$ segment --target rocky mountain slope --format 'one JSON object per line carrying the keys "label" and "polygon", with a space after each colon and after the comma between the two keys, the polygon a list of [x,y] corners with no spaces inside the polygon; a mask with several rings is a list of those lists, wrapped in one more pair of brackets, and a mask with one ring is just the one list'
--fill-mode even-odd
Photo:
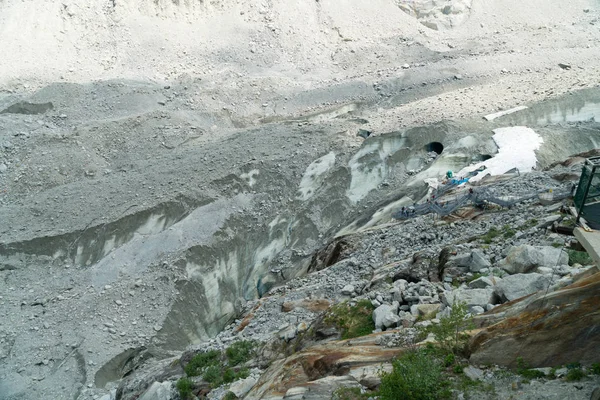
{"label": "rocky mountain slope", "polygon": [[[255,308],[266,315],[259,321],[247,318],[244,334],[265,344],[282,335],[290,340],[339,300],[365,297],[376,289],[391,308],[389,288],[377,289],[390,271],[411,263],[414,253],[427,252],[421,262],[438,256],[444,246],[460,245],[497,266],[512,245],[553,246],[542,233],[544,226],[517,242],[528,220],[547,216],[547,212],[527,204],[528,219],[512,211],[481,216],[462,215],[452,226],[421,217],[397,225],[391,213],[426,198],[434,179],[497,155],[494,130],[523,125],[544,141],[536,151],[538,173],[500,183],[485,183],[516,194],[555,187],[567,189],[578,173],[578,167],[539,171],[574,154],[598,148],[599,8],[595,1],[512,1],[359,1],[345,2],[145,1],[74,2],[0,0],[0,227],[0,399],[85,399],[115,396],[118,386],[138,395],[149,386],[169,387],[183,374],[177,365],[168,377],[156,378],[146,370],[164,374],[163,364],[188,348],[224,347],[235,338],[230,324]],[[407,317],[414,300],[404,301],[422,289],[442,307],[450,306],[443,293],[450,290],[426,272],[427,285],[407,280],[405,289],[398,288],[398,318]],[[514,243],[471,247],[451,239],[467,230],[475,235],[490,232],[485,218],[515,231]],[[272,361],[283,365],[286,351],[276,350],[257,361],[256,379]],[[294,310],[284,314],[271,300],[283,294],[287,284],[298,288],[286,300]],[[482,120],[483,115],[521,105],[530,108],[492,121]],[[367,339],[361,350],[378,362],[397,353],[396,347],[382,356]],[[485,310],[519,294],[493,291],[493,302],[472,304]],[[540,276],[527,273],[533,288],[540,288],[549,271],[539,270]],[[388,236],[388,230],[402,236],[400,243]],[[121,381],[132,374],[141,384]],[[482,345],[504,342],[491,336]]]}

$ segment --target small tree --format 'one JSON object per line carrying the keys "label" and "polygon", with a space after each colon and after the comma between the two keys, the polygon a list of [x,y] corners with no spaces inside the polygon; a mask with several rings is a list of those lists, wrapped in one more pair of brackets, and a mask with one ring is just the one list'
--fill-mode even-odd
{"label": "small tree", "polygon": [[468,340],[468,335],[464,334],[463,331],[474,327],[472,316],[468,312],[468,308],[465,302],[455,302],[449,315],[441,318],[439,324],[431,326],[431,331],[434,335],[440,347],[447,353],[455,353],[464,351]]}

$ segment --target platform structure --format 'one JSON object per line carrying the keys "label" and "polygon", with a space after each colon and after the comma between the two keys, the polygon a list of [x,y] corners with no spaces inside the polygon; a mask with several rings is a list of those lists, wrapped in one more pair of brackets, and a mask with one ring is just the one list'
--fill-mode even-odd
{"label": "platform structure", "polygon": [[574,198],[574,202],[577,213],[577,224],[583,218],[590,227],[594,229],[600,229],[600,157],[587,158],[584,164],[578,186]]}

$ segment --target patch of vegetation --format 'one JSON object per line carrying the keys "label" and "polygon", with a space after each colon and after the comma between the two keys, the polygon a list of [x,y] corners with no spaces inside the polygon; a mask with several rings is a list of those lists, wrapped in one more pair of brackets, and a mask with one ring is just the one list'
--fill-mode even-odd
{"label": "patch of vegetation", "polygon": [[335,391],[332,395],[331,400],[366,400],[375,396],[377,394],[373,392],[368,392],[362,393],[361,388],[340,388]]}
{"label": "patch of vegetation", "polygon": [[247,368],[235,369],[233,367],[249,360],[254,354],[255,343],[246,341],[236,343],[229,347],[226,351],[228,362],[226,365],[223,361],[223,355],[220,351],[214,350],[196,354],[184,368],[187,376],[202,376],[203,380],[210,384],[211,387],[217,387],[225,383],[230,383],[240,379],[243,379],[249,376],[249,372]]}
{"label": "patch of vegetation", "polygon": [[593,374],[598,375],[600,375],[600,363],[593,363],[590,368],[590,372]]}
{"label": "patch of vegetation", "polygon": [[579,381],[585,377],[586,375],[584,371],[579,367],[575,368],[569,369],[566,375],[566,381],[570,382],[575,381]]}
{"label": "patch of vegetation", "polygon": [[228,391],[222,399],[223,400],[237,400],[238,398],[233,392],[229,391]]}
{"label": "patch of vegetation", "polygon": [[468,336],[462,331],[474,328],[473,320],[469,313],[466,303],[459,302],[455,302],[451,310],[450,315],[440,318],[440,323],[436,325],[432,325],[430,329],[439,345],[444,352],[454,354],[463,352],[467,346]]}
{"label": "patch of vegetation", "polygon": [[193,383],[189,378],[185,377],[179,379],[176,384],[176,389],[177,389],[182,400],[186,400],[190,398],[191,398]]}
{"label": "patch of vegetation", "polygon": [[203,374],[204,370],[212,366],[220,365],[221,356],[221,352],[215,350],[210,351],[196,354],[184,368],[185,371],[188,376],[198,376]]}
{"label": "patch of vegetation", "polygon": [[357,302],[356,306],[351,306],[347,301],[333,306],[330,310],[325,318],[325,322],[336,326],[342,331],[342,339],[349,339],[367,335],[371,333],[376,328],[372,318],[372,314],[374,307],[369,300],[364,299]]}
{"label": "patch of vegetation", "polygon": [[484,243],[489,244],[491,244],[494,239],[501,235],[501,233],[496,227],[492,227],[482,238]]}
{"label": "patch of vegetation", "polygon": [[594,263],[588,253],[584,251],[568,250],[569,260],[569,265],[571,266],[577,263],[583,266],[587,265],[591,265]]}
{"label": "patch of vegetation", "polygon": [[517,361],[517,373],[527,379],[536,379],[540,378],[545,377],[545,374],[542,372],[534,369],[530,369],[529,367],[522,357],[518,357],[516,361]]}
{"label": "patch of vegetation", "polygon": [[413,351],[409,351],[393,362],[393,370],[389,373],[383,373],[381,383],[379,397],[382,400],[395,400],[400,399],[423,400],[434,400],[447,398],[449,393],[445,390],[447,383],[443,376],[441,364],[437,358],[430,356],[425,350],[417,350]]}
{"label": "patch of vegetation", "polygon": [[507,239],[512,237],[515,236],[516,232],[515,230],[510,227],[510,225],[504,225],[503,228],[503,237]]}
{"label": "patch of vegetation", "polygon": [[445,367],[449,367],[453,365],[455,363],[456,359],[455,355],[452,353],[448,353],[444,359],[444,365]]}
{"label": "patch of vegetation", "polygon": [[563,244],[558,242],[553,242],[551,245],[555,248],[559,248],[563,247]]}
{"label": "patch of vegetation", "polygon": [[235,366],[246,362],[253,358],[255,354],[256,343],[252,341],[239,341],[236,342],[226,349],[226,355],[229,361],[229,366]]}
{"label": "patch of vegetation", "polygon": [[249,370],[245,368],[240,370],[236,372],[233,368],[223,368],[223,366],[217,365],[213,365],[206,369],[203,375],[203,379],[213,388],[220,386],[220,385],[230,383],[238,380],[247,378],[249,375]]}

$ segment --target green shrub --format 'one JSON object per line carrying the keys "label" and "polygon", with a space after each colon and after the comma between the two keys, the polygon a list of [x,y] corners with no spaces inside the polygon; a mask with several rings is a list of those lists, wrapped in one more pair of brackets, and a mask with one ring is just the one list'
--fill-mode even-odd
{"label": "green shrub", "polygon": [[176,384],[176,387],[182,400],[186,400],[190,398],[192,393],[193,382],[192,382],[189,378],[186,377],[179,379]]}
{"label": "green shrub", "polygon": [[248,377],[249,375],[249,371],[247,368],[243,368],[236,372],[234,369],[230,368],[226,368],[222,373],[222,379],[223,383],[230,383],[240,379],[244,379]]}
{"label": "green shrub", "polygon": [[440,318],[440,323],[436,325],[432,325],[430,329],[439,345],[447,353],[463,352],[468,342],[468,336],[461,331],[468,329],[472,329],[474,326],[472,317],[468,313],[468,308],[465,303],[455,302],[449,316]]}
{"label": "green shrub", "polygon": [[503,228],[503,237],[508,239],[514,236],[515,236],[516,232],[509,226],[511,225],[504,225]]}
{"label": "green shrub", "polygon": [[492,227],[483,237],[483,239],[484,243],[488,244],[492,243],[493,239],[494,239],[499,236],[500,236],[501,232],[495,227]]}
{"label": "green shrub", "polygon": [[516,361],[517,361],[517,373],[527,379],[535,379],[545,377],[545,374],[542,372],[534,369],[530,369],[529,367],[522,357],[518,357]]}
{"label": "green shrub", "polygon": [[462,365],[458,364],[453,367],[453,372],[456,374],[462,374],[464,369],[464,367]]}
{"label": "green shrub", "polygon": [[588,265],[590,265],[594,263],[588,253],[584,251],[568,250],[569,260],[569,265],[571,266],[577,263],[583,266]]}
{"label": "green shrub", "polygon": [[224,376],[222,369],[219,365],[211,365],[205,369],[203,376],[202,376],[205,381],[209,383],[212,388],[220,386],[223,382]]}
{"label": "green shrub", "polygon": [[580,368],[571,368],[573,369],[569,369],[566,376],[566,380],[570,382],[575,381],[579,381],[585,377],[586,375],[582,369]]}
{"label": "green shrub", "polygon": [[591,373],[596,375],[600,375],[600,363],[593,363],[590,368]]}
{"label": "green shrub", "polygon": [[444,381],[442,373],[442,368],[439,361],[422,350],[417,350],[408,352],[393,362],[393,368],[392,372],[382,374],[380,389],[380,400],[387,400],[410,399],[413,400],[436,400],[444,397]]}
{"label": "green shrub", "polygon": [[374,307],[369,300],[359,300],[355,306],[351,306],[346,302],[332,306],[325,319],[326,323],[335,325],[342,331],[342,339],[349,339],[367,335],[371,333],[376,328],[372,318],[372,314]]}
{"label": "green shrub", "polygon": [[230,366],[235,366],[246,362],[251,359],[255,355],[255,351],[256,343],[252,341],[238,341],[226,349],[226,353]]}
{"label": "green shrub", "polygon": [[228,391],[222,399],[223,400],[237,400],[238,398],[233,392],[229,391]]}
{"label": "green shrub", "polygon": [[202,375],[203,371],[207,368],[211,366],[217,365],[220,363],[221,353],[216,350],[196,354],[184,368],[185,371],[188,376],[197,376]]}
{"label": "green shrub", "polygon": [[444,359],[444,365],[445,367],[449,367],[452,366],[455,362],[456,358],[454,354],[452,353],[448,353]]}

